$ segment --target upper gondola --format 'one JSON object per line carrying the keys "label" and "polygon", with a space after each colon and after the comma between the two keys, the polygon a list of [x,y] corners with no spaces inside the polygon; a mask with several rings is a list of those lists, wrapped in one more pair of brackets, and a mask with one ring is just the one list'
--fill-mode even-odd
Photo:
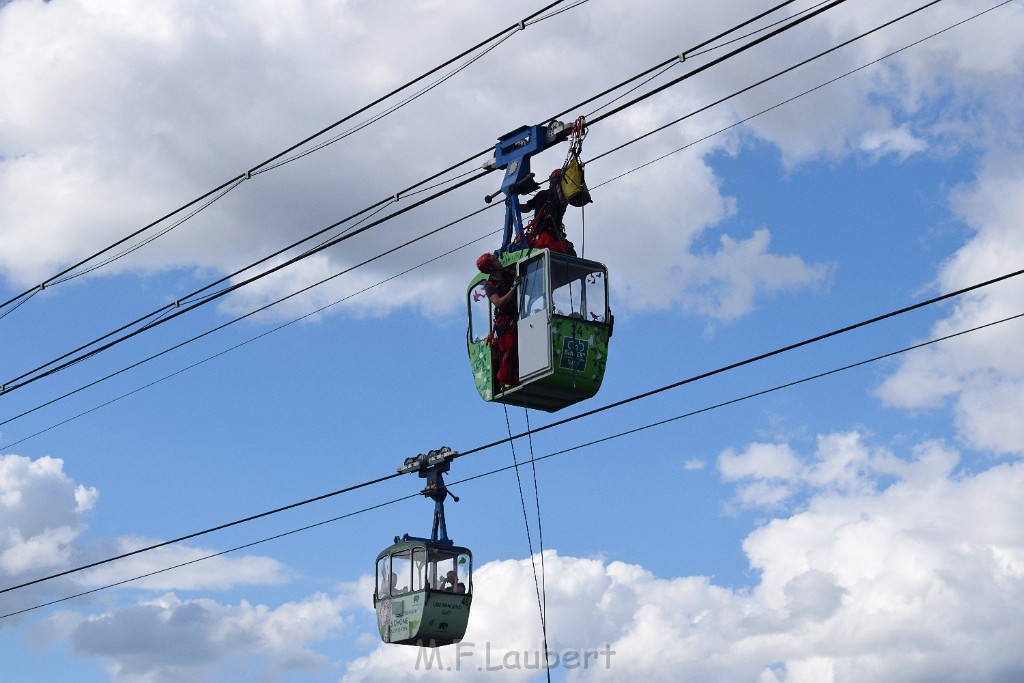
{"label": "upper gondola", "polygon": [[500,260],[515,268],[518,279],[518,318],[515,322],[518,375],[516,383],[503,387],[498,380],[499,352],[494,343],[493,307],[484,290],[488,275],[482,272],[470,282],[467,298],[469,310],[468,346],[474,380],[478,391],[484,400],[552,412],[594,396],[601,386],[607,362],[609,341],[612,333],[612,317],[608,306],[607,269],[602,263],[544,250],[532,252],[526,250],[507,253]]}
{"label": "upper gondola", "polygon": [[[581,118],[570,128],[556,122],[547,126],[522,127],[502,137],[496,145],[493,167],[507,169],[500,193],[505,195],[505,227],[502,248],[477,260],[480,273],[472,278],[467,289],[467,347],[475,384],[483,400],[553,412],[596,395],[603,380],[614,321],[609,307],[607,266],[578,256],[562,230],[561,219],[567,205],[582,206],[590,201],[578,155],[586,129]],[[568,136],[571,145],[565,164],[550,175],[550,187],[526,205],[537,204],[533,221],[524,228],[519,196],[540,189],[530,171],[530,156]]]}

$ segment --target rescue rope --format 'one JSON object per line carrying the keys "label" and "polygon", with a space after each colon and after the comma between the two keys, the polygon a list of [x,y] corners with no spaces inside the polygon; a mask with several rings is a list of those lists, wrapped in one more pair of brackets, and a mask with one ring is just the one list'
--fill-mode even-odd
{"label": "rescue rope", "polygon": [[550,681],[550,669],[548,657],[548,642],[546,626],[546,575],[542,521],[539,498],[539,490],[536,469],[536,457],[534,451],[528,409],[524,408],[530,453],[530,458],[535,496],[535,505],[537,513],[537,524],[541,572],[540,591],[541,603],[540,607],[544,658],[548,681]]}
{"label": "rescue rope", "polygon": [[[550,683],[550,669],[548,665],[547,648],[546,613],[546,586],[544,593],[544,597],[542,601],[540,582],[538,578],[537,566],[534,554],[531,534],[519,466],[515,450],[514,441],[509,418],[507,405],[503,404],[505,419],[509,437],[509,441],[519,492],[533,573],[542,633],[545,668]],[[538,512],[538,526],[540,521],[539,510],[539,496],[537,500]],[[531,460],[533,457],[531,436],[529,440],[531,452]],[[536,475],[534,466],[534,480],[536,492]],[[543,568],[543,548],[541,554],[541,562]]]}
{"label": "rescue rope", "polygon": [[580,258],[585,258],[585,205],[581,209],[581,241]]}

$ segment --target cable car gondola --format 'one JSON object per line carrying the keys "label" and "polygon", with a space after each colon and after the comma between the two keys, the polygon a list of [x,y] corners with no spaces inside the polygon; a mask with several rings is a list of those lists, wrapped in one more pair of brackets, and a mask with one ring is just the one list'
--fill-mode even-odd
{"label": "cable car gondola", "polygon": [[467,628],[472,600],[472,553],[468,548],[457,546],[448,538],[444,517],[444,499],[450,495],[457,503],[458,499],[445,487],[442,474],[449,470],[450,461],[456,454],[446,447],[407,460],[398,471],[404,473],[418,472],[427,482],[422,494],[436,501],[431,539],[408,536],[395,537],[393,544],[380,552],[376,559],[376,582],[374,601],[380,635],[385,643],[435,647],[461,642]]}
{"label": "cable car gondola", "polygon": [[515,264],[519,279],[517,342],[519,384],[503,391],[496,381],[497,354],[491,343],[493,307],[483,291],[488,275],[483,273],[473,278],[468,289],[470,320],[468,343],[472,369],[478,391],[484,400],[553,412],[593,396],[600,388],[605,369],[612,326],[607,303],[607,269],[601,263],[543,250],[530,253],[524,250],[506,254],[501,259],[503,265]]}
{"label": "cable car gondola", "polygon": [[608,270],[603,264],[551,249],[531,247],[516,237],[524,235],[519,195],[538,188],[530,171],[530,156],[568,135],[573,138],[569,155],[559,177],[563,190],[572,176],[576,178],[577,198],[568,202],[578,206],[590,201],[583,182],[578,157],[584,129],[581,118],[571,129],[558,121],[546,126],[522,127],[504,136],[497,142],[493,167],[507,169],[500,192],[486,198],[487,202],[504,192],[506,208],[504,236],[501,249],[494,254],[504,268],[514,268],[517,286],[515,322],[502,321],[515,339],[516,378],[504,385],[499,380],[499,366],[502,362],[501,331],[495,329],[495,309],[484,287],[492,275],[483,271],[471,279],[467,292],[468,321],[467,347],[476,387],[483,400],[553,412],[595,395],[601,386],[606,366],[609,342],[613,329],[613,318],[608,303]]}

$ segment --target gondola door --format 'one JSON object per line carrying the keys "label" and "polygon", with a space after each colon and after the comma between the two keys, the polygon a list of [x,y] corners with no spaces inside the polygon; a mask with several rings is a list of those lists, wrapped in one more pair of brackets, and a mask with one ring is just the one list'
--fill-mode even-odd
{"label": "gondola door", "polygon": [[518,263],[519,289],[518,351],[519,357],[519,378],[522,383],[549,375],[552,370],[551,324],[548,267],[548,256],[549,252],[545,249]]}

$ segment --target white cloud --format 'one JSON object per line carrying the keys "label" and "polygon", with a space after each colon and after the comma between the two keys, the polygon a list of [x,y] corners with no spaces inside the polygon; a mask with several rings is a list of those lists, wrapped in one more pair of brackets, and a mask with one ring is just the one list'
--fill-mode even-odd
{"label": "white cloud", "polygon": [[[1024,399],[1024,360],[1017,351],[1021,321],[1013,321],[919,350],[907,356],[879,388],[879,394],[889,405],[915,409],[931,409],[951,402],[961,437],[971,446],[1001,453],[1024,453],[1024,428],[1015,409]],[[943,291],[950,291],[1018,270],[1024,262],[1024,240],[1018,228],[1024,212],[1024,175],[1001,159],[993,159],[976,181],[955,193],[955,207],[975,233],[942,267],[936,280]],[[936,338],[989,323],[1024,312],[1024,284],[1015,279],[961,296],[950,313],[932,326],[931,335]]]}
{"label": "white cloud", "polygon": [[[773,520],[749,534],[742,546],[758,579],[749,587],[728,588],[700,575],[662,578],[635,563],[563,556],[549,550],[545,557],[549,645],[570,680],[731,681],[931,681],[1002,682],[1024,673],[1017,644],[1024,635],[1024,532],[1018,523],[1024,513],[1024,464],[997,465],[974,474],[957,471],[958,453],[939,443],[924,443],[903,459],[853,432],[821,435],[813,452],[804,456],[793,445],[765,443],[723,453],[717,462],[724,478],[738,485],[781,482],[802,494],[796,512],[779,512],[781,501],[749,499],[776,510]],[[47,643],[66,638],[79,656],[100,658],[116,682],[129,683],[273,678],[295,670],[320,678],[342,667],[322,647],[333,638],[353,639],[371,651],[347,664],[342,681],[429,680],[449,673],[427,668],[418,649],[370,644],[376,636],[352,633],[352,623],[364,623],[373,577],[365,577],[332,595],[317,594],[280,605],[224,604],[207,598],[183,599],[172,593],[87,617],[67,610],[49,618]],[[530,560],[488,562],[476,570],[473,615],[462,647],[441,649],[432,664],[463,667],[460,676],[481,681],[498,674],[477,668],[502,667],[502,680],[533,680],[541,641],[538,610]],[[277,567],[241,559],[223,572],[252,572],[266,582],[280,576]],[[73,509],[74,482],[67,482],[68,508]]]}
{"label": "white cloud", "polygon": [[[950,465],[948,454],[925,449],[907,468],[907,478],[864,495],[825,493],[815,498],[804,512],[776,520],[752,534],[743,545],[762,578],[752,590],[719,588],[703,577],[658,578],[635,564],[546,555],[549,638],[552,652],[613,650],[607,671],[595,657],[589,670],[568,671],[568,680],[735,681],[920,681],[941,680],[1007,681],[1024,671],[1024,662],[1013,644],[1023,636],[1020,609],[1024,580],[1021,563],[1024,535],[1014,522],[1022,510],[1014,492],[1024,481],[1024,466],[1002,466],[969,478],[934,477],[934,456]],[[533,660],[540,641],[530,562],[491,563],[479,569],[472,622],[461,649],[445,648],[433,663],[462,668],[465,679],[489,680],[478,668]],[[415,649],[383,646],[349,666],[344,682],[431,679],[447,674],[426,670]],[[536,671],[505,670],[503,680],[532,680]],[[984,506],[989,524],[976,531],[967,520],[977,518],[978,506]],[[913,475],[918,467],[928,474],[919,480]],[[526,659],[508,652],[531,653]]]}
{"label": "white cloud", "polygon": [[[759,300],[808,288],[820,288],[828,284],[833,268],[823,264],[811,265],[798,256],[772,254],[769,249],[770,234],[762,228],[746,239],[735,239],[723,234],[718,250],[706,253],[693,254],[682,251],[658,254],[648,251],[636,254],[632,273],[628,267],[610,268],[610,280],[625,270],[626,285],[617,300],[626,302],[629,308],[665,310],[679,308],[722,321],[734,320],[750,312]],[[653,261],[655,267],[644,272],[638,265]],[[620,251],[618,258],[626,257]]]}
{"label": "white cloud", "polygon": [[[208,599],[182,600],[170,592],[158,599],[116,609],[109,613],[80,620],[67,635],[77,655],[101,657],[114,681],[129,683],[216,680],[227,674],[232,678],[271,680],[283,671],[302,671],[321,674],[329,668],[329,659],[310,649],[310,645],[326,638],[344,626],[340,610],[346,599],[317,594],[298,602],[286,603],[275,609],[242,601],[237,605],[222,605]],[[233,662],[230,674],[217,673],[217,667],[226,661]]]}
{"label": "white cloud", "polygon": [[[941,34],[803,98],[798,105],[782,108],[750,122],[750,128],[760,137],[777,145],[789,167],[817,158],[840,159],[854,152],[868,152],[870,161],[892,152],[899,159],[934,147],[994,151],[1017,137],[1023,111],[1021,93],[1007,84],[1020,76],[1022,46],[1017,38],[1024,23],[1024,12],[1012,3],[978,19]],[[749,115],[782,99],[781,93],[796,94],[933,34],[987,8],[971,2],[946,2],[874,34],[776,81],[776,87],[752,93],[735,106],[742,115]],[[827,13],[801,30],[800,39],[776,48],[782,64],[794,64],[809,54],[811,48],[824,47],[869,30],[920,5],[901,0],[858,7],[856,11]],[[724,71],[738,84],[751,76],[773,73],[781,62],[753,62]]]}
{"label": "white cloud", "polygon": [[[1024,464],[1000,465],[973,475],[953,474],[959,455],[939,444],[922,444],[905,460],[864,444],[862,436],[823,435],[803,471],[811,495],[799,512],[779,516],[749,535],[742,545],[759,578],[751,588],[723,588],[704,577],[660,578],[632,563],[560,556],[550,550],[545,557],[550,650],[556,652],[613,650],[608,670],[594,657],[588,670],[566,670],[568,680],[857,682],[870,681],[1007,681],[1024,674],[1024,659],[1015,645],[1024,635],[1024,532],[1018,524],[1024,504],[1017,492],[1024,483]],[[530,561],[489,562],[478,570],[471,625],[461,648],[443,648],[429,671],[415,649],[383,646],[350,664],[343,682],[429,680],[452,674],[437,671],[436,664],[461,667],[460,677],[479,681],[498,674],[477,668],[533,660],[541,639]],[[767,444],[726,460],[749,476],[794,477],[794,449],[779,443],[773,456]],[[502,680],[533,680],[537,672],[516,668],[502,672]],[[833,459],[843,466],[822,466]]]}
{"label": "white cloud", "polygon": [[[218,550],[181,545],[172,545],[127,558],[82,573],[78,581],[86,587],[99,587],[142,576],[147,577],[127,584],[133,589],[153,591],[224,590],[241,585],[272,585],[287,582],[290,572],[281,563],[271,558],[262,556],[224,555],[202,559],[216,554]],[[116,556],[144,547],[157,544],[159,540],[125,536],[103,545],[105,556]],[[150,576],[146,575],[180,564],[188,565]]]}
{"label": "white cloud", "polygon": [[717,463],[719,471],[725,481],[742,481],[737,494],[738,501],[744,506],[773,507],[781,504],[794,493],[796,481],[802,469],[801,464],[795,452],[787,445],[755,443],[750,445],[740,454],[729,448],[719,455]]}
{"label": "white cloud", "polygon": [[824,265],[808,265],[797,255],[782,256],[770,253],[768,249],[770,238],[768,231],[761,228],[746,240],[736,240],[722,235],[720,249],[712,254],[684,258],[680,266],[686,288],[691,290],[686,297],[688,307],[715,319],[728,320],[738,318],[752,310],[757,299],[813,287],[819,287],[826,282],[832,269]]}
{"label": "white cloud", "polygon": [[796,478],[799,473],[800,462],[795,452],[786,444],[752,444],[742,454],[729,449],[718,456],[718,464],[719,470],[726,482],[749,477],[790,480]]}
{"label": "white cloud", "polygon": [[91,508],[99,494],[95,489],[79,486],[63,472],[63,460],[46,456],[35,460],[16,455],[0,455],[0,571],[9,576],[16,576],[28,570],[57,566],[66,561],[70,555],[72,544],[83,529],[81,514]]}
{"label": "white cloud", "polygon": [[[64,463],[60,458],[42,457],[35,460],[17,455],[0,455],[0,574],[8,585],[131,552],[139,548],[157,544],[161,539],[126,536],[82,542],[79,538],[86,528],[84,514],[94,506],[99,497],[98,489],[78,484],[64,471]],[[175,544],[99,566],[93,569],[35,584],[0,596],[0,614],[12,613],[95,588],[127,581],[127,586],[140,591],[176,591],[189,590],[222,591],[241,586],[282,584],[292,578],[292,572],[281,563],[269,557],[251,555],[223,555],[200,561],[204,557],[216,555],[216,550],[180,544]],[[165,572],[160,570],[180,564],[187,565]],[[6,619],[0,626],[13,624],[15,619]]]}
{"label": "white cloud", "polygon": [[863,435],[857,432],[818,436],[814,457],[804,460],[789,444],[755,443],[748,445],[741,453],[729,448],[720,454],[717,461],[718,470],[725,481],[737,483],[736,501],[743,507],[779,507],[801,492],[820,489],[854,493],[872,485],[872,476],[879,474],[901,474],[905,468],[898,459],[884,449],[871,449],[864,444]]}
{"label": "white cloud", "polygon": [[895,128],[884,131],[879,130],[867,132],[861,136],[860,148],[875,157],[879,157],[889,154],[894,154],[902,160],[914,153],[924,151],[927,147],[927,142],[913,136],[905,124]]}
{"label": "white cloud", "polygon": [[[419,73],[423,64],[440,63],[469,35],[484,35],[519,18],[517,12],[483,5],[448,11],[438,5],[404,7],[399,15],[381,6],[306,3],[287,10],[256,2],[148,4],[78,0],[60,3],[12,3],[0,16],[1,90],[20,94],[0,104],[0,195],[0,274],[16,287],[31,286],[70,262],[134,230]],[[178,229],[97,273],[187,270],[204,283],[391,194],[525,122],[532,122],[629,76],[702,37],[695,26],[669,32],[677,9],[669,2],[638,14],[625,5],[605,4],[593,13],[583,8],[529,28],[443,86],[380,124],[271,174],[257,176]],[[689,255],[695,237],[737,210],[703,159],[710,153],[736,150],[736,136],[723,136],[599,190],[588,214],[588,256],[610,261],[621,309],[676,307],[727,321],[749,312],[758,298],[820,285],[821,267],[767,252],[767,232],[746,240],[726,237],[715,254]],[[481,194],[497,188],[497,176],[360,239],[337,246],[293,272],[249,287],[224,304],[224,312],[235,315],[294,291],[300,284],[338,272],[385,248],[479,208]],[[431,315],[456,310],[473,254],[466,254],[458,267],[437,263],[401,281],[374,289],[342,308],[366,315],[412,307]],[[427,242],[291,301],[273,314],[282,317],[305,313],[500,226],[500,217],[494,211],[435,242]],[[593,131],[585,158],[705,103],[721,86],[701,81],[672,90]],[[594,179],[609,178],[731,123],[733,113],[724,107],[687,121],[641,145],[593,165]],[[742,7],[715,8],[722,26],[740,19]],[[584,242],[581,221],[574,214],[568,218],[573,239]],[[383,40],[418,55],[415,68],[402,51],[380,48]],[[550,66],[569,53],[578,60],[562,70]],[[558,164],[561,149],[536,162]],[[164,292],[161,305],[185,292]],[[648,36],[639,45],[626,28]],[[530,97],[507,98],[507,92],[530,93]]]}

